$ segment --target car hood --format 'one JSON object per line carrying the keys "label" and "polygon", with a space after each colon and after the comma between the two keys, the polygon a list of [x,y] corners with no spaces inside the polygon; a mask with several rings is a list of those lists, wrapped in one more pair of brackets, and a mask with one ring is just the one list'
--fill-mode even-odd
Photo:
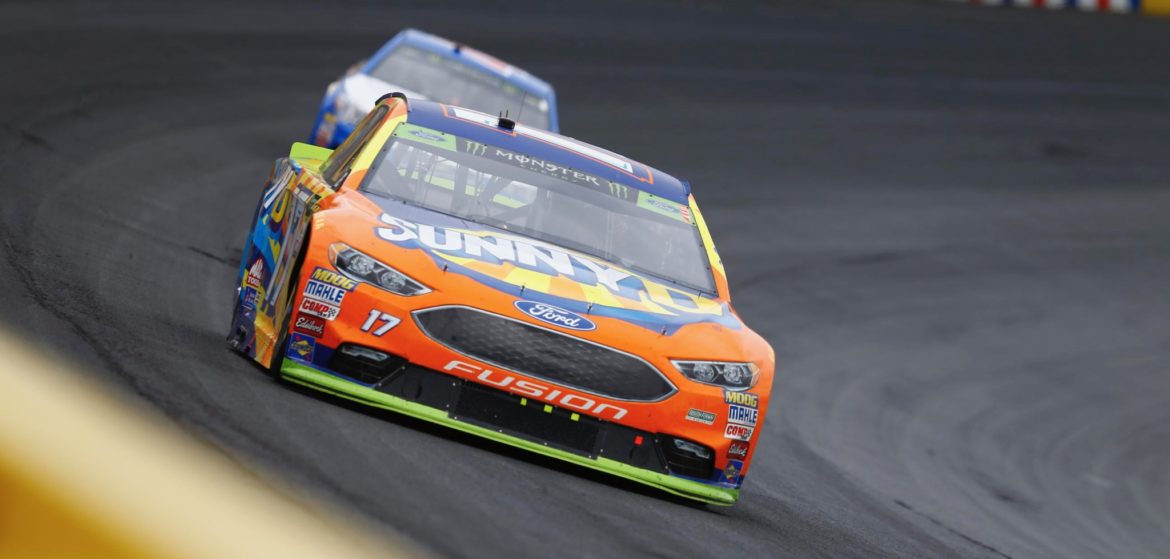
{"label": "car hood", "polygon": [[[444,274],[454,273],[468,277],[486,287],[510,294],[522,300],[544,304],[585,317],[611,317],[664,334],[670,334],[686,324],[715,323],[738,331],[743,325],[726,302],[580,252],[394,200],[372,195],[366,199],[378,204],[380,211],[374,217],[375,246],[384,247],[386,261],[392,265],[400,261],[401,251],[421,251]],[[443,285],[431,285],[442,291]],[[413,270],[403,269],[409,276]]]}
{"label": "car hood", "polygon": [[378,99],[384,95],[394,92],[402,92],[412,99],[428,99],[424,95],[363,73],[356,73],[344,78],[341,82],[341,93],[346,96],[357,107],[373,107]]}

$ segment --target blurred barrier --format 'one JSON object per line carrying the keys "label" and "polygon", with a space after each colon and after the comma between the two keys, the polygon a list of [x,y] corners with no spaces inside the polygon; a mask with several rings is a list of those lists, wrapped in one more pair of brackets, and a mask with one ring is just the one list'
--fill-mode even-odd
{"label": "blurred barrier", "polygon": [[1170,14],[1170,0],[951,0],[990,6],[1005,6],[1035,8],[1041,9],[1095,11],[1122,13],[1143,13],[1163,15]]}
{"label": "blurred barrier", "polygon": [[356,523],[274,491],[232,461],[141,410],[136,410],[97,389],[87,379],[33,352],[18,340],[0,331],[0,447],[0,558],[85,558],[112,557],[225,558],[229,557],[332,558],[402,557],[415,552],[357,527]]}

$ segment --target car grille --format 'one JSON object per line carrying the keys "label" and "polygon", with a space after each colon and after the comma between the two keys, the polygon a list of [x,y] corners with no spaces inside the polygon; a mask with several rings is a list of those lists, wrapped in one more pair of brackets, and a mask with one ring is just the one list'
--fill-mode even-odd
{"label": "car grille", "polygon": [[439,307],[417,311],[413,314],[420,327],[428,336],[451,349],[467,356],[524,374],[569,386],[601,396],[632,401],[657,401],[673,393],[675,389],[658,370],[640,358],[564,334],[509,318],[465,307]]}
{"label": "car grille", "polygon": [[669,473],[661,455],[657,439],[653,434],[595,418],[540,401],[519,396],[412,364],[407,363],[374,387],[381,392],[446,412],[455,419],[591,458],[605,458],[659,473]]}

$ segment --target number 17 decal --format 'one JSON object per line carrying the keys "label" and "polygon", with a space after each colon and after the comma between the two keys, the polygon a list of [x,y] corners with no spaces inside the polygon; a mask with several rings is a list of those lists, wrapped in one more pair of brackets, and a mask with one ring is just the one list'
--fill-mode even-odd
{"label": "number 17 decal", "polygon": [[[400,319],[388,313],[383,312],[372,308],[367,319],[360,329],[365,332],[370,332],[374,335],[380,337],[389,331],[399,323]],[[373,329],[379,319],[385,323],[375,329]]]}

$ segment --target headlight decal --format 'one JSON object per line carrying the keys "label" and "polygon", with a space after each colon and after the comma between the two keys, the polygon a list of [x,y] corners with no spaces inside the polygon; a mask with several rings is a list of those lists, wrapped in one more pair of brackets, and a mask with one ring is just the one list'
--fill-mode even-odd
{"label": "headlight decal", "polygon": [[698,361],[672,360],[672,364],[686,377],[696,382],[717,386],[734,391],[747,390],[754,386],[759,374],[759,367],[753,363],[734,362]]}
{"label": "headlight decal", "polygon": [[340,273],[353,281],[366,283],[401,296],[412,296],[428,293],[432,290],[395,269],[343,243],[334,243],[329,250],[330,259]]}

